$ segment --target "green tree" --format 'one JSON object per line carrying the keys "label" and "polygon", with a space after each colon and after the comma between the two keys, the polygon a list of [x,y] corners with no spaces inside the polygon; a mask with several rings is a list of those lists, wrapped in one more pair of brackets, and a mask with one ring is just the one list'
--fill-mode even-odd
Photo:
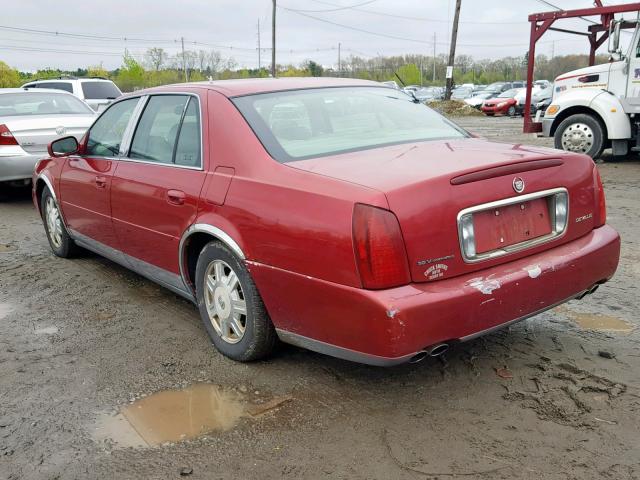
{"label": "green tree", "polygon": [[136,90],[145,87],[145,71],[144,69],[126,49],[123,58],[123,65],[119,70],[115,80],[121,90],[127,92]]}
{"label": "green tree", "polygon": [[305,63],[305,67],[306,69],[309,73],[309,75],[314,77],[318,77],[322,76],[324,71],[323,67],[319,64],[311,60],[310,60]]}
{"label": "green tree", "polygon": [[21,83],[20,75],[18,71],[12,68],[4,62],[0,61],[0,88],[20,87]]}
{"label": "green tree", "polygon": [[[412,85],[414,84],[419,85],[421,82],[420,75],[420,71],[417,65],[412,63],[401,66],[395,72],[406,85]],[[392,79],[395,79],[395,75],[394,75]]]}

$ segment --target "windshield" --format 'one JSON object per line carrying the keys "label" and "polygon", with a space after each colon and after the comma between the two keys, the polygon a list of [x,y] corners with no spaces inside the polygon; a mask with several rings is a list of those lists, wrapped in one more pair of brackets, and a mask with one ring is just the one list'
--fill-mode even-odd
{"label": "windshield", "polygon": [[122,95],[120,91],[112,81],[83,81],[81,84],[85,99],[114,99]]}
{"label": "windshield", "polygon": [[52,115],[77,114],[94,114],[93,110],[80,100],[70,94],[42,92],[32,92],[4,94],[0,94],[0,116]]}
{"label": "windshield", "polygon": [[497,97],[500,98],[514,98],[516,94],[517,96],[518,90],[516,89],[511,89],[502,93]]}
{"label": "windshield", "polygon": [[366,87],[338,87],[300,90],[243,96],[232,99],[272,157],[280,162],[285,162],[344,153],[397,144],[440,139],[462,138],[468,136],[465,132],[428,107],[417,103],[408,95],[384,88]]}

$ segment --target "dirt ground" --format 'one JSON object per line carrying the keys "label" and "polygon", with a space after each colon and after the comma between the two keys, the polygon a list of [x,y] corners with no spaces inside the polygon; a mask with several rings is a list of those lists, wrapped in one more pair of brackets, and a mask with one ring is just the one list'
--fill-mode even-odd
{"label": "dirt ground", "polygon": [[[617,275],[593,295],[565,305],[500,332],[451,349],[444,357],[388,369],[362,366],[287,346],[270,360],[244,365],[225,359],[211,348],[195,307],[175,295],[105,259],[89,254],[71,261],[53,257],[28,192],[14,191],[0,200],[0,478],[13,479],[282,479],[444,479],[453,478],[522,479],[640,479],[640,304],[640,221],[640,160],[636,154],[622,161],[599,164],[607,193],[609,221],[622,234],[622,257]],[[157,447],[128,441],[123,413],[156,392],[191,386],[207,382],[223,389],[213,404],[239,404],[265,410],[256,415],[234,409],[234,424],[192,440],[161,442]],[[481,135],[504,141],[550,145],[550,140],[521,135],[521,118],[466,118],[458,122]],[[150,417],[160,423],[172,415],[160,407]],[[187,407],[186,423],[196,408]]]}

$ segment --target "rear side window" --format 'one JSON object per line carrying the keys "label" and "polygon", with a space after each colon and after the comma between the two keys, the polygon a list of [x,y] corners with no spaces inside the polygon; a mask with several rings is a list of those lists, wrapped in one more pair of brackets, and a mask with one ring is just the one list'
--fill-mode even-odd
{"label": "rear side window", "polygon": [[119,89],[111,81],[82,81],[81,85],[85,100],[86,99],[114,99],[122,95]]}
{"label": "rear side window", "polygon": [[71,83],[67,82],[42,82],[44,83],[31,84],[28,88],[34,88],[53,89],[67,91],[65,92],[73,93],[73,88]]}
{"label": "rear side window", "polygon": [[133,138],[129,155],[130,158],[165,164],[173,164],[196,167],[200,165],[200,127],[198,103],[196,99],[190,96],[180,95],[156,95],[150,97],[138,124]]}
{"label": "rear side window", "polygon": [[114,104],[103,113],[94,124],[90,130],[87,148],[87,155],[110,157],[118,156],[123,136],[132,114],[139,100],[138,98],[132,98]]}

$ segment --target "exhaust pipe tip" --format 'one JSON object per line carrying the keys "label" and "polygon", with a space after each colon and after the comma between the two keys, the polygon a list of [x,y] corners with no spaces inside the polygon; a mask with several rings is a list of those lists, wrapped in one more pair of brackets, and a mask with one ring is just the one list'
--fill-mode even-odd
{"label": "exhaust pipe tip", "polygon": [[449,347],[449,344],[443,343],[444,344],[439,344],[431,348],[428,353],[430,356],[435,357],[439,356],[443,354],[448,351]]}
{"label": "exhaust pipe tip", "polygon": [[409,361],[409,363],[418,363],[425,359],[429,354],[429,352],[422,350],[415,354]]}

